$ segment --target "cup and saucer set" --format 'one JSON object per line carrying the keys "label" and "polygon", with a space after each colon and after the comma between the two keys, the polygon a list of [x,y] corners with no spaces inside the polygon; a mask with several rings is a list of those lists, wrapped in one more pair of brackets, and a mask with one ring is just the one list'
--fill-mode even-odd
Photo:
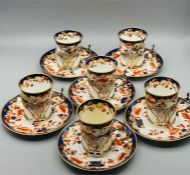
{"label": "cup and saucer set", "polygon": [[[163,65],[163,61],[160,55],[154,50],[154,46],[150,49],[145,48],[144,42],[147,36],[147,32],[141,29],[135,28],[127,28],[118,33],[120,41],[120,48],[112,50],[105,56],[99,56],[89,48],[85,48],[79,45],[83,36],[80,32],[69,30],[56,33],[54,37],[56,44],[56,49],[51,50],[44,54],[40,60],[40,64],[44,72],[52,76],[62,78],[78,78],[71,83],[68,92],[68,99],[63,92],[63,88],[60,93],[53,91],[53,82],[52,78],[45,74],[32,74],[20,79],[19,86],[21,93],[9,101],[4,107],[2,111],[2,122],[6,128],[15,133],[22,135],[32,136],[45,135],[62,129],[58,137],[57,147],[61,158],[70,165],[79,169],[89,171],[107,171],[119,167],[127,162],[134,156],[137,145],[137,135],[152,141],[161,142],[172,142],[182,140],[190,136],[190,104],[189,93],[186,98],[178,97],[180,86],[176,80],[168,77],[155,77],[151,78],[145,82],[144,87],[146,95],[133,101],[135,94],[135,87],[127,77],[138,78],[146,77],[158,73]],[[127,121],[124,123],[116,118],[117,112],[123,109],[126,109],[124,117]],[[76,112],[77,120],[69,123],[72,113],[74,109],[72,104],[77,107]]]}
{"label": "cup and saucer set", "polygon": [[155,51],[155,45],[152,46],[152,49],[147,49],[145,46],[145,41],[148,35],[146,31],[142,29],[136,28],[127,28],[118,32],[118,35],[120,42],[119,48],[114,49],[108,52],[106,55],[118,61],[118,65],[117,72],[115,72],[119,75],[123,75],[123,74],[130,78],[142,78],[153,75],[157,74],[159,72],[163,65],[163,60],[161,56]]}
{"label": "cup and saucer set", "polygon": [[98,56],[95,52],[90,49],[91,45],[90,45],[86,48],[82,46],[78,45],[81,43],[83,36],[80,32],[76,31],[69,30],[65,30],[65,31],[58,32],[54,35],[54,39],[57,47],[48,51],[41,57],[40,61],[40,65],[42,69],[45,73],[58,78],[70,79],[75,78],[81,77],[86,75],[85,63],[85,59],[92,56]]}
{"label": "cup and saucer set", "polygon": [[182,140],[190,136],[190,93],[187,93],[187,97],[185,98],[178,97],[179,92],[180,88],[180,84],[175,80],[171,78],[167,77],[153,77],[146,81],[144,85],[145,92],[145,96],[137,99],[130,104],[127,109],[125,115],[126,120],[128,124],[136,134],[146,139],[158,142],[173,142]]}
{"label": "cup and saucer set", "polygon": [[53,80],[48,76],[44,74],[32,74],[25,77],[20,80],[19,85],[21,93],[13,98],[3,107],[2,114],[2,121],[5,127],[11,131],[18,134],[28,136],[37,136],[52,133],[62,128],[71,119],[71,115],[73,110],[72,104],[68,98],[63,95],[63,89],[60,93],[52,90],[53,84]]}

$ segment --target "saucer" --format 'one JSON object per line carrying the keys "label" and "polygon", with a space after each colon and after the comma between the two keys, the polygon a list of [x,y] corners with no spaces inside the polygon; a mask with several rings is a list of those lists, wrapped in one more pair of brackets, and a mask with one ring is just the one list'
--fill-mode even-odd
{"label": "saucer", "polygon": [[79,60],[79,66],[77,69],[73,70],[65,70],[60,68],[59,64],[61,64],[59,57],[57,54],[55,49],[50,50],[43,55],[40,60],[40,65],[44,72],[52,76],[59,78],[65,78],[63,79],[70,78],[77,78],[81,76],[85,76],[86,75],[86,71],[85,64],[84,60],[91,56],[97,56],[97,54],[93,51],[87,48],[82,47],[82,50],[80,51]]}
{"label": "saucer", "polygon": [[[135,89],[132,83],[124,76],[118,76],[116,79],[115,84],[115,88],[114,86],[112,96],[110,99],[106,99],[115,107],[116,110],[120,110],[127,106],[132,100],[135,94]],[[94,98],[98,98],[98,96],[96,97],[92,96],[91,93],[93,90],[93,89],[89,83],[87,77],[81,77],[77,79],[70,85],[69,90],[69,98],[73,101],[74,105],[78,106],[79,105],[87,100]]]}
{"label": "saucer", "polygon": [[121,63],[122,61],[119,49],[118,48],[113,50],[112,50],[107,53],[106,56],[109,56],[117,60],[118,60],[118,70],[116,71],[118,75],[123,75],[124,73],[127,77],[136,78],[141,78],[157,74],[159,72],[163,65],[163,60],[159,54],[157,53],[153,57],[153,53],[152,55],[151,50],[147,49],[144,55],[144,61],[142,65],[142,66],[132,68],[128,68]]}
{"label": "saucer", "polygon": [[137,143],[137,140],[135,135],[129,127],[120,121],[118,120],[114,120],[113,125],[113,134],[112,136],[113,140],[113,144],[111,148],[104,156],[96,158],[89,155],[84,149],[81,142],[80,121],[76,121],[71,123],[64,128],[61,132],[58,139],[58,147],[59,153],[62,159],[66,162],[72,166],[77,168],[80,169],[88,171],[104,171],[113,169],[122,165],[132,158],[135,152]]}
{"label": "saucer", "polygon": [[71,116],[72,112],[72,105],[70,101],[65,97],[61,97],[63,96],[61,94],[57,92],[53,92],[52,97],[52,113],[50,118],[46,120],[36,121],[30,121],[25,118],[24,113],[24,107],[21,100],[21,96],[19,95],[18,95],[9,101],[4,107],[2,111],[2,121],[5,127],[11,131],[18,134],[23,135],[32,136],[43,135],[54,132],[62,128],[69,120]]}
{"label": "saucer", "polygon": [[187,101],[181,98],[179,98],[179,102],[177,108],[176,119],[172,126],[166,127],[161,127],[154,125],[148,120],[147,115],[145,97],[142,97],[138,99],[131,103],[126,112],[126,117],[125,115],[128,125],[133,129],[136,134],[140,135],[140,136],[150,140],[162,142],[169,142],[178,141],[186,138],[190,136],[190,110],[189,105]]}

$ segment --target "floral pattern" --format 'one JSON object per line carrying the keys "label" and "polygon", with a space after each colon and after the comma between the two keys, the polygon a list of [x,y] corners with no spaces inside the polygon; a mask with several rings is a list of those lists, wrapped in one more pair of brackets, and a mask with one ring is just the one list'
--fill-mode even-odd
{"label": "floral pattern", "polygon": [[[135,89],[133,85],[126,77],[122,76],[121,77],[117,77],[115,82],[114,93],[112,98],[107,100],[117,109],[115,110],[120,110],[127,106],[132,100],[135,94]],[[85,101],[93,98],[90,92],[90,85],[87,77],[81,77],[73,82],[70,87],[69,90],[69,96],[75,105],[79,105]]]}
{"label": "floral pattern", "polygon": [[[134,42],[134,43],[138,42],[142,42],[146,39],[147,35],[147,32],[145,30],[137,28],[127,28],[122,30],[118,33],[118,34],[120,38],[121,41],[124,42]],[[134,41],[125,39],[125,35],[126,36],[129,38],[134,38],[132,37],[139,38],[136,42],[136,40]]]}
{"label": "floral pattern", "polygon": [[52,81],[48,76],[41,74],[31,74],[33,75],[29,75],[23,78],[19,84],[22,90],[24,91],[24,89],[34,86],[34,83],[45,84],[43,83],[47,84],[51,84],[50,85],[49,89],[46,89],[46,91],[50,89],[51,87]]}
{"label": "floral pattern", "polygon": [[59,136],[58,141],[58,147],[61,158],[71,165],[77,168],[89,171],[103,171],[112,169],[120,166],[128,161],[134,154],[136,147],[136,137],[133,132],[132,132],[128,126],[118,120],[114,120],[113,125],[114,127],[112,136],[113,142],[113,144],[110,151],[103,156],[98,158],[94,157],[91,157],[84,149],[81,142],[80,121],[76,121],[70,124],[62,130],[62,131]]}
{"label": "floral pattern", "polygon": [[119,75],[123,75],[124,73],[127,77],[136,78],[145,77],[153,75],[159,72],[163,65],[163,61],[160,55],[156,53],[157,54],[153,54],[151,51],[151,50],[146,49],[145,53],[144,54],[144,61],[142,65],[142,66],[135,67],[133,68],[129,68],[123,65],[122,64],[122,60],[121,55],[119,49],[114,49],[107,53],[106,56],[109,56],[117,60],[118,62],[118,68],[116,72]]}
{"label": "floral pattern", "polygon": [[[99,95],[99,96],[101,99],[105,99],[109,97],[114,85],[115,79],[115,72],[117,65],[117,61],[111,58],[103,56],[98,56],[96,57],[91,58],[86,62],[87,68],[87,75],[89,82],[91,86]],[[107,70],[105,67],[105,71],[104,72],[100,72],[102,71],[100,67],[102,66],[100,65],[104,65],[108,66],[108,68]],[[98,70],[94,71],[93,68],[98,68]]]}
{"label": "floral pattern", "polygon": [[[111,104],[106,101],[99,99],[93,99],[88,101],[87,101],[81,105],[80,106],[77,111],[78,117],[79,117],[81,122],[81,126],[82,144],[89,154],[94,156],[95,157],[99,157],[106,153],[112,145],[112,141],[111,137],[112,133],[113,123],[112,121],[116,114],[115,112],[115,108]],[[82,116],[85,115],[86,112],[90,112],[94,113],[97,109],[98,110],[105,114],[105,115],[109,115],[109,119],[103,122],[94,124],[87,121],[83,120]]]}
{"label": "floral pattern", "polygon": [[[175,119],[173,116],[174,112],[175,113],[178,101],[178,95],[180,87],[180,85],[174,80],[170,78],[166,77],[153,77],[145,82],[145,86],[146,96],[145,96],[147,108],[147,113],[149,114],[149,118],[151,122],[156,124],[160,126],[168,125],[169,123],[173,123]],[[150,87],[151,89],[155,89],[159,87],[160,87],[164,88],[162,90],[163,92],[168,91],[170,91],[169,94],[165,95],[159,94],[154,94],[154,92],[149,91]]]}
{"label": "floral pattern", "polygon": [[171,125],[167,127],[161,127],[154,125],[148,120],[147,113],[147,108],[145,100],[145,98],[143,97],[136,100],[129,106],[127,111],[126,114],[126,118],[127,122],[130,126],[136,133],[137,134],[145,138],[156,141],[170,142],[173,141],[181,140],[189,136],[190,136],[190,110],[189,105],[187,101],[179,97],[179,101],[177,106],[175,122]]}
{"label": "floral pattern", "polygon": [[35,122],[30,121],[25,118],[24,109],[21,99],[21,96],[19,95],[15,97],[6,104],[3,109],[2,114],[2,119],[3,123],[9,130],[18,134],[31,136],[42,135],[54,132],[63,127],[68,121],[72,112],[72,105],[70,101],[65,97],[61,97],[63,96],[61,94],[57,92],[53,92],[52,97],[52,112],[51,116],[48,120],[34,121]]}
{"label": "floral pattern", "polygon": [[114,115],[115,114],[115,110],[112,105],[111,105],[106,101],[105,101],[98,99],[93,99],[89,101],[86,101],[86,103],[84,103],[79,107],[78,111],[79,115],[81,115],[87,111],[93,111],[97,109],[98,109],[106,114]]}
{"label": "floral pattern", "polygon": [[[82,38],[82,34],[80,32],[68,30],[64,30],[66,31],[63,31],[56,33],[54,37],[55,37],[56,42],[60,43],[61,44],[67,44],[71,45],[72,44],[79,43]],[[68,41],[71,37],[73,40],[73,42],[72,43],[68,42]]]}
{"label": "floral pattern", "polygon": [[56,52],[55,48],[49,51],[43,55],[40,61],[40,64],[42,68],[46,73],[55,77],[64,78],[75,78],[86,75],[85,61],[88,57],[92,56],[96,56],[97,54],[93,51],[86,48],[82,48],[79,54],[79,67],[73,70],[67,69],[62,69],[59,65],[63,64],[62,63],[60,60],[60,58]]}
{"label": "floral pattern", "polygon": [[[120,43],[120,50],[121,56],[123,60],[125,63],[124,65],[128,67],[133,68],[137,66],[141,66],[144,60],[144,54],[146,50],[145,47],[144,41],[145,41],[147,36],[147,32],[143,30],[136,28],[128,28],[120,31],[118,35],[119,35]],[[135,37],[135,40],[132,39]]]}

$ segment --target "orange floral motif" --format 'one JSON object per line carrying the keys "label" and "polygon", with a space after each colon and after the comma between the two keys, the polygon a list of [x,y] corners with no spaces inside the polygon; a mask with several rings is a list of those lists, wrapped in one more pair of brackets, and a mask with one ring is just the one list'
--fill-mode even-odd
{"label": "orange floral motif", "polygon": [[138,70],[133,72],[135,76],[136,75],[143,73],[142,72],[142,70]]}
{"label": "orange floral motif", "polygon": [[190,119],[190,115],[188,113],[184,112],[182,112],[182,116],[187,119]]}
{"label": "orange floral motif", "polygon": [[101,78],[97,80],[96,79],[96,83],[105,83],[109,82],[110,79],[108,78]]}
{"label": "orange floral motif", "polygon": [[83,99],[79,98],[81,97],[76,96],[76,98],[80,105],[80,103],[83,103]]}
{"label": "orange floral motif", "polygon": [[147,100],[146,101],[151,104],[156,102],[156,100],[150,97],[149,97],[145,99]]}
{"label": "orange floral motif", "polygon": [[116,69],[116,74],[120,75],[124,74],[124,70],[118,69],[117,71]]}
{"label": "orange floral motif", "polygon": [[170,129],[169,130],[169,131],[171,135],[174,135],[181,129],[177,128],[172,128]]}
{"label": "orange floral motif", "polygon": [[63,141],[66,143],[68,144],[66,145],[70,145],[70,140],[68,139]]}
{"label": "orange floral motif", "polygon": [[63,136],[63,138],[67,138],[67,133],[65,132]]}
{"label": "orange floral motif", "polygon": [[124,127],[121,125],[116,125],[116,127],[115,125],[116,129],[122,129]]}
{"label": "orange floral motif", "polygon": [[8,118],[4,118],[6,119],[4,120],[7,125],[10,123],[10,119],[7,117]]}
{"label": "orange floral motif", "polygon": [[67,110],[65,106],[61,105],[59,107],[64,114]]}
{"label": "orange floral motif", "polygon": [[78,164],[82,164],[84,162],[74,157],[71,157],[70,159]]}
{"label": "orange floral motif", "polygon": [[134,111],[136,115],[139,115],[140,114],[142,109],[139,107],[138,107],[134,109],[136,111]]}
{"label": "orange floral motif", "polygon": [[114,52],[113,57],[116,58],[120,57],[120,54],[116,53],[115,54]]}
{"label": "orange floral motif", "polygon": [[118,139],[115,139],[115,143],[116,145],[121,146],[122,145],[122,141]]}
{"label": "orange floral motif", "polygon": [[52,67],[48,66],[47,65],[47,69],[51,72],[54,72],[54,69]]}
{"label": "orange floral motif", "polygon": [[121,160],[125,157],[126,153],[124,152],[123,152],[119,155],[118,160]]}
{"label": "orange floral motif", "polygon": [[18,126],[17,129],[21,131],[25,131],[23,132],[28,131],[32,132],[29,128],[25,127]]}
{"label": "orange floral motif", "polygon": [[19,116],[23,114],[24,113],[24,109],[19,109],[17,112],[18,117]]}
{"label": "orange floral motif", "polygon": [[125,94],[126,93],[124,88],[122,86],[120,89],[119,87],[119,91],[121,94]]}
{"label": "orange floral motif", "polygon": [[151,65],[154,69],[156,67],[154,63],[152,62],[150,62],[150,67]]}

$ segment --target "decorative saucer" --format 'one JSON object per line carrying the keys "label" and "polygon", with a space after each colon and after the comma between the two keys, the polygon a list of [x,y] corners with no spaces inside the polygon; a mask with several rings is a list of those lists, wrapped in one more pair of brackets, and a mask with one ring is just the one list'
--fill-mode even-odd
{"label": "decorative saucer", "polygon": [[135,133],[147,139],[155,141],[164,142],[169,142],[178,141],[186,138],[190,136],[190,111],[189,104],[185,99],[179,98],[178,107],[177,105],[176,119],[172,126],[165,127],[161,127],[154,125],[149,121],[147,117],[145,97],[142,97],[138,99],[131,103],[126,112],[126,118],[127,122],[132,129],[133,129]]}
{"label": "decorative saucer", "polygon": [[47,120],[35,121],[30,121],[25,118],[24,113],[24,107],[21,100],[21,96],[19,95],[18,95],[9,101],[4,107],[2,111],[2,121],[5,127],[9,129],[11,131],[18,134],[23,135],[32,136],[43,135],[54,132],[62,128],[69,120],[72,113],[72,104],[69,99],[68,99],[60,94],[62,93],[54,92],[53,91],[52,98],[52,112],[51,117]]}
{"label": "decorative saucer", "polygon": [[152,50],[147,49],[144,55],[144,59],[145,59],[142,66],[137,67],[133,68],[129,68],[125,66],[122,64],[122,60],[119,49],[118,48],[113,50],[112,50],[107,53],[106,56],[109,56],[117,60],[118,60],[118,70],[116,71],[118,75],[123,75],[124,73],[127,77],[136,78],[141,78],[157,74],[159,72],[163,65],[163,60],[160,55],[156,53],[154,54],[150,51]]}
{"label": "decorative saucer", "polygon": [[128,126],[118,120],[114,120],[113,125],[113,134],[112,136],[113,140],[113,144],[110,151],[108,151],[104,156],[97,158],[95,157],[91,157],[84,149],[81,142],[80,121],[76,121],[72,123],[71,123],[62,130],[59,136],[58,141],[58,147],[59,153],[62,159],[69,164],[79,169],[85,170],[88,171],[104,171],[108,170],[113,169],[122,165],[132,158],[135,152],[137,143],[137,140],[135,135]]}
{"label": "decorative saucer", "polygon": [[84,60],[91,56],[97,56],[97,54],[93,51],[88,48],[85,48],[83,46],[80,52],[79,59],[79,68],[78,68],[74,70],[65,70],[60,68],[59,63],[60,65],[60,60],[58,55],[57,54],[55,49],[50,50],[43,55],[40,60],[40,64],[44,72],[55,77],[67,79],[65,78],[77,78],[81,76],[85,76],[86,75],[86,71],[85,64]]}
{"label": "decorative saucer", "polygon": [[[113,104],[116,110],[120,110],[127,106],[132,100],[135,94],[135,89],[132,83],[124,76],[118,76],[116,79],[115,84],[115,88],[114,86],[112,95],[113,94],[111,98],[106,100]],[[89,83],[87,77],[81,77],[77,79],[70,85],[69,90],[69,98],[73,101],[74,105],[78,106],[79,105],[85,101],[96,97],[91,95],[93,90],[93,89]],[[95,98],[98,98],[98,95],[97,97]]]}

